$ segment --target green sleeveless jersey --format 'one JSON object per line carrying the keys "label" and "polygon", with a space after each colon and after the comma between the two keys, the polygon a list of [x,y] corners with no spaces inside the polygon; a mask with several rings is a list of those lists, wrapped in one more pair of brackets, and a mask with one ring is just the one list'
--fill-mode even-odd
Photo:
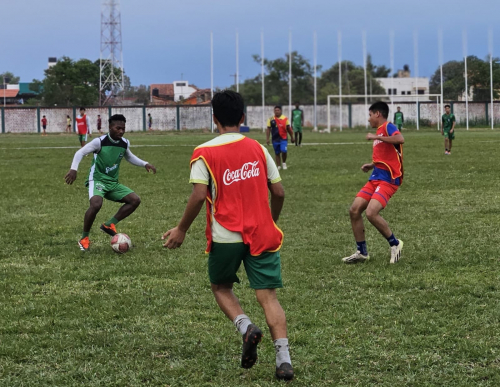
{"label": "green sleeveless jersey", "polygon": [[394,115],[394,124],[399,125],[403,124],[403,113],[401,112],[396,112]]}
{"label": "green sleeveless jersey", "polygon": [[292,112],[292,126],[295,127],[299,127],[302,125],[302,121],[303,111],[300,109],[294,109]]}
{"label": "green sleeveless jersey", "polygon": [[100,181],[104,183],[118,183],[120,164],[129,146],[129,141],[123,138],[117,141],[113,140],[109,135],[104,135],[99,138],[101,145],[100,150],[95,152],[87,180],[87,182],[92,180],[96,181]]}
{"label": "green sleeveless jersey", "polygon": [[455,122],[455,117],[453,113],[448,114],[443,114],[442,118],[443,128],[444,131],[450,131],[453,125],[453,122]]}

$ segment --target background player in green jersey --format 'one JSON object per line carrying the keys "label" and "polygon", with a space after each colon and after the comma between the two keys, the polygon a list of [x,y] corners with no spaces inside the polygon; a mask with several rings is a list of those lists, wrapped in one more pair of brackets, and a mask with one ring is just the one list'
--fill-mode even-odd
{"label": "background player in green jersey", "polygon": [[67,184],[71,184],[76,180],[78,166],[84,156],[94,152],[94,157],[86,183],[89,190],[89,197],[90,205],[85,214],[83,232],[79,244],[81,251],[87,251],[90,245],[89,236],[90,230],[103,202],[103,198],[116,202],[124,203],[115,215],[107,222],[101,225],[101,230],[112,236],[116,234],[116,224],[133,213],[140,204],[141,200],[131,189],[118,182],[120,164],[123,158],[134,165],[144,167],[148,171],[156,172],[156,168],[147,162],[140,159],[131,153],[129,141],[123,138],[125,132],[126,118],[122,115],[113,115],[109,120],[109,133],[93,140],[76,152],[71,167],[65,178]]}
{"label": "background player in green jersey", "polygon": [[397,110],[397,112],[395,112],[394,117],[394,121],[393,123],[397,126],[398,130],[401,130],[403,126],[404,122],[404,116],[402,112],[401,113],[401,109],[398,105]]}
{"label": "background player in green jersey", "polygon": [[292,112],[292,124],[293,130],[295,134],[295,145],[297,146],[301,146],[302,140],[302,128],[304,124],[304,115],[303,110],[299,109],[299,104],[298,101],[295,105],[295,109]]}
{"label": "background player in green jersey", "polygon": [[454,130],[456,121],[456,119],[453,113],[451,113],[451,109],[450,105],[445,105],[445,113],[442,117],[442,129],[441,131],[445,138],[445,155],[451,155],[452,142],[455,138],[454,134]]}

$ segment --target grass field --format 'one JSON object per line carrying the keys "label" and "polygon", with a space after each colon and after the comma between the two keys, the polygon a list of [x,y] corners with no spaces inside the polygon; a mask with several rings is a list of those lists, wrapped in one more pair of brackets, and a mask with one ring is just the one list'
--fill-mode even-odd
{"label": "grass field", "polygon": [[[355,249],[348,212],[352,200],[369,176],[360,171],[361,164],[370,161],[371,148],[362,131],[325,134],[304,133],[304,143],[330,143],[289,149],[289,170],[281,172],[287,197],[279,224],[286,235],[282,256],[284,287],[278,294],[287,315],[292,358],[296,374],[293,386],[431,386],[499,386],[500,382],[500,273],[498,266],[500,207],[498,170],[500,132],[488,130],[458,131],[451,156],[444,156],[443,139],[436,131],[405,132],[405,182],[383,214],[405,246],[400,264],[390,266],[388,242],[366,223],[370,263],[354,266],[343,265],[340,259]],[[204,251],[204,216],[199,216],[180,250],[165,251],[159,237],[180,219],[189,194],[189,160],[193,147],[213,137],[208,134],[129,134],[134,153],[158,167],[157,176],[123,162],[120,182],[134,189],[143,199],[138,211],[117,226],[131,237],[136,248],[121,257],[111,250],[108,237],[93,226],[91,251],[83,254],[77,245],[88,200],[84,183],[91,159],[85,158],[73,187],[63,183],[77,145],[76,136],[0,135],[0,180],[3,197],[0,207],[0,386],[141,386],[268,386],[280,383],[274,380],[274,350],[262,313],[243,273],[242,284],[235,288],[246,312],[265,332],[256,366],[250,370],[239,369],[241,337],[217,307],[209,287]],[[96,220],[97,225],[111,217],[119,206],[106,201]],[[265,140],[260,133],[251,133],[252,137]],[[45,150],[39,147],[66,147]]]}

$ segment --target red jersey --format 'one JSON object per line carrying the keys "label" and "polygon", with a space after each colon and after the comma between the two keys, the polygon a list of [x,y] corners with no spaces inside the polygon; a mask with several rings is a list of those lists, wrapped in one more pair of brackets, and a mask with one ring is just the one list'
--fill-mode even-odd
{"label": "red jersey", "polygon": [[46,118],[42,118],[41,121],[42,125],[45,126],[47,125],[47,119]]}
{"label": "red jersey", "polygon": [[283,241],[283,233],[273,221],[269,205],[268,190],[267,161],[261,145],[256,141],[242,136],[242,139],[224,144],[213,146],[201,146],[196,148],[191,159],[191,165],[199,159],[203,160],[212,177],[210,182],[215,188],[215,196],[212,197],[211,189],[207,189],[207,226],[206,230],[207,244],[207,252],[211,250],[212,238],[211,226],[212,215],[221,226],[230,231],[240,233],[245,244],[249,245],[251,255],[257,256],[264,252],[273,252],[280,249]]}
{"label": "red jersey", "polygon": [[87,122],[87,118],[86,115],[85,115],[80,118],[77,117],[76,119],[78,134],[81,135],[86,135],[88,132]]}
{"label": "red jersey", "polygon": [[273,142],[278,141],[281,139],[287,140],[287,126],[290,126],[290,121],[286,116],[282,115],[279,117],[273,116],[272,118],[268,119],[267,123],[267,127],[270,127],[271,129],[272,138]]}
{"label": "red jersey", "polygon": [[[378,140],[373,140],[373,162],[376,168],[390,172],[391,183],[399,185],[396,181],[399,177],[399,181],[402,181],[404,172],[403,167],[403,144],[391,144]],[[393,123],[386,122],[377,129],[376,136],[389,137],[400,133]],[[387,179],[376,178],[373,174],[370,180],[385,180]]]}

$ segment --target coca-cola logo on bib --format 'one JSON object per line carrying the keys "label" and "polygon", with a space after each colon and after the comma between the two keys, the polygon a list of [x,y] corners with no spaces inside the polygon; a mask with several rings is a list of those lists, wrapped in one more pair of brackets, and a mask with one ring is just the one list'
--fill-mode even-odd
{"label": "coca-cola logo on bib", "polygon": [[259,162],[255,161],[253,162],[247,162],[239,169],[232,171],[228,169],[224,172],[223,179],[225,185],[231,185],[232,183],[258,176],[259,176],[260,172],[259,168],[257,166]]}

